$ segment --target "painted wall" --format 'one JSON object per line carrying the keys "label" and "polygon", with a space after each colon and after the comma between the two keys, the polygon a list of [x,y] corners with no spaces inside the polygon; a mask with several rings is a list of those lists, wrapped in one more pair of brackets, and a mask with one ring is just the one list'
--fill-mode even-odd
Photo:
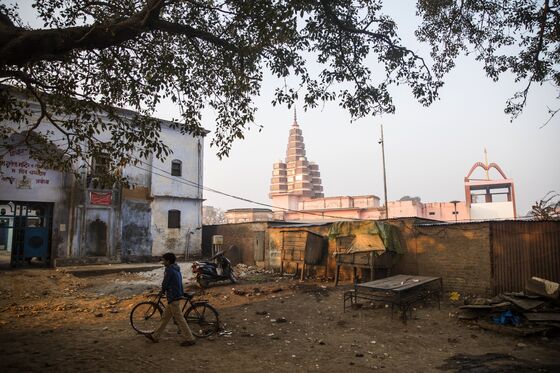
{"label": "painted wall", "polygon": [[[188,198],[202,198],[202,189],[192,184],[195,183],[202,185],[203,175],[202,159],[203,155],[203,141],[201,137],[183,136],[179,136],[175,130],[170,129],[166,126],[162,126],[162,140],[174,151],[164,161],[160,161],[154,155],[151,160],[153,167],[153,173],[151,179],[151,196],[168,196]],[[172,160],[180,160],[182,163],[182,177],[175,177],[170,175]],[[164,169],[167,173],[160,171]]]}
{"label": "painted wall", "polygon": [[268,221],[273,220],[273,212],[270,210],[241,209],[240,209],[226,211],[225,215],[228,224],[248,222],[264,221]]}
{"label": "painted wall", "polygon": [[[187,255],[199,256],[201,252],[202,229],[195,229],[201,226],[200,214],[202,201],[168,197],[155,197],[151,204],[151,223],[150,230],[152,238],[152,255],[161,255],[167,252],[172,252],[178,255],[183,256]],[[181,224],[180,228],[168,228],[168,214],[169,210],[179,210],[181,213]]]}
{"label": "painted wall", "polygon": [[470,216],[469,211],[467,207],[466,202],[462,201],[455,205],[449,202],[435,202],[423,203],[423,217],[436,220],[447,221],[451,222],[455,221],[455,215],[454,213],[456,208],[457,214],[457,221],[469,220]]}
{"label": "painted wall", "polygon": [[123,258],[128,258],[148,256],[152,254],[151,216],[151,207],[150,202],[146,201],[126,199],[122,201],[121,212],[122,217],[121,224],[121,254]]}
{"label": "painted wall", "polygon": [[15,201],[28,201],[54,203],[53,210],[53,217],[51,237],[51,254],[53,258],[66,255],[67,245],[68,221],[67,204],[70,192],[70,177],[59,172],[52,170],[41,168],[37,161],[30,159],[28,149],[20,148],[5,155],[0,164],[0,200]]}
{"label": "painted wall", "polygon": [[471,204],[470,213],[471,219],[475,220],[496,219],[510,219],[515,218],[514,211],[513,202],[493,202],[491,203],[475,203]]}
{"label": "painted wall", "polygon": [[[163,121],[161,137],[174,153],[165,160],[160,161],[152,157],[136,167],[132,165],[123,169],[123,175],[129,178],[131,188],[123,188],[122,193],[114,189],[113,206],[99,206],[90,204],[89,195],[82,183],[74,183],[73,175],[42,169],[30,157],[26,150],[14,151],[6,156],[0,165],[0,200],[16,200],[54,203],[52,239],[53,258],[96,256],[114,258],[150,255],[160,255],[166,251],[172,251],[179,254],[189,252],[199,254],[201,250],[201,230],[196,228],[201,227],[202,201],[202,188],[190,185],[189,181],[202,185],[203,176],[202,165],[203,138],[179,134]],[[167,213],[169,209],[181,209],[181,229],[167,229]],[[170,176],[171,163],[175,158],[182,161],[182,177]],[[106,139],[110,134],[99,134],[98,139]],[[31,101],[30,107],[38,111],[38,106]],[[123,110],[122,115],[132,115],[130,111]],[[46,126],[42,124],[37,130],[45,130]],[[187,232],[194,232],[187,240]],[[162,174],[157,176],[152,173]]]}

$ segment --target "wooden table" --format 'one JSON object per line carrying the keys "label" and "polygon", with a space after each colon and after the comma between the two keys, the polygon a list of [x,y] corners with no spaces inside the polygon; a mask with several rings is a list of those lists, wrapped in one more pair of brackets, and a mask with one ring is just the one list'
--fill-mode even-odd
{"label": "wooden table", "polygon": [[408,312],[413,304],[431,297],[436,297],[438,302],[438,308],[440,305],[440,298],[442,290],[442,281],[441,277],[434,277],[411,275],[397,275],[382,279],[363,283],[355,284],[354,289],[344,293],[344,312],[349,301],[351,305],[356,303],[357,299],[361,299],[391,303],[392,316],[394,307],[397,306],[402,313],[403,322],[406,322]]}

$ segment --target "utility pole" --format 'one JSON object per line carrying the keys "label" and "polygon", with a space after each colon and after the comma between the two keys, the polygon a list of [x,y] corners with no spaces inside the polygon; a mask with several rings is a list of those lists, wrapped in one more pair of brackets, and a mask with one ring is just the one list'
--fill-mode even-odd
{"label": "utility pole", "polygon": [[386,219],[390,218],[389,217],[388,205],[387,198],[387,192],[386,173],[385,160],[384,143],[383,126],[381,123],[381,139],[377,142],[382,145],[381,146],[382,152],[383,172],[384,191],[385,209]]}

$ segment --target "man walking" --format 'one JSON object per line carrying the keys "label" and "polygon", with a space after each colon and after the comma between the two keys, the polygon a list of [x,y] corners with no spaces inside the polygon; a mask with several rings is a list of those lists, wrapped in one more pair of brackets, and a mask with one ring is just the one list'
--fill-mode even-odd
{"label": "man walking", "polygon": [[160,325],[156,331],[152,333],[145,334],[145,336],[153,342],[158,342],[161,334],[164,331],[167,324],[172,317],[179,327],[183,341],[180,346],[190,346],[195,344],[195,340],[189,327],[182,313],[180,305],[180,299],[182,299],[184,293],[180,268],[176,263],[176,256],[172,253],[167,253],[162,256],[165,269],[164,277],[162,285],[162,292],[165,292],[167,298],[168,304],[163,313]]}

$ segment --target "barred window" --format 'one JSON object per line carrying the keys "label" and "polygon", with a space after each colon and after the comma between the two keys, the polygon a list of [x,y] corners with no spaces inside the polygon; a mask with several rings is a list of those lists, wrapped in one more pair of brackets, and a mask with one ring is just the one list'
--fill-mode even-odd
{"label": "barred window", "polygon": [[168,213],[168,228],[180,228],[181,222],[180,224],[181,212],[178,210],[169,210]]}
{"label": "barred window", "polygon": [[182,176],[182,162],[179,160],[173,160],[171,164],[171,175],[174,176]]}

